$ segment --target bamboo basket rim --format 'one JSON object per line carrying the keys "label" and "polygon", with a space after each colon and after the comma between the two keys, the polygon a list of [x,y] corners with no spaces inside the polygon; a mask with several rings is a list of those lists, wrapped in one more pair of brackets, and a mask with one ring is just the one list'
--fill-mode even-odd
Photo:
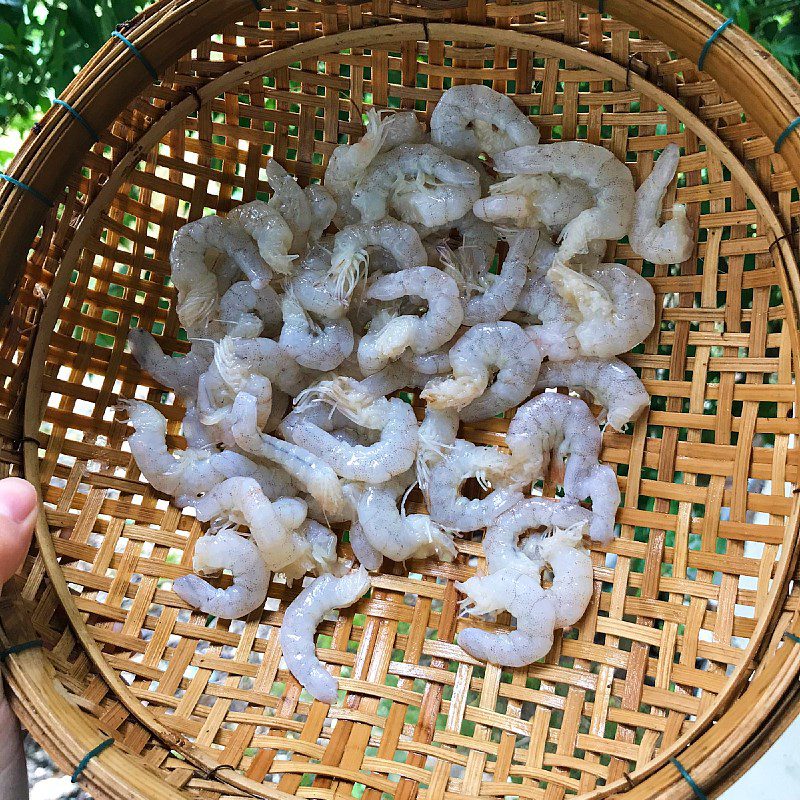
{"label": "bamboo basket rim", "polygon": [[[682,121],[691,129],[690,122],[698,127],[702,139],[719,141],[722,162],[755,194],[763,195],[743,165],[730,154],[711,130],[671,96],[612,60],[533,34],[467,24],[417,22],[382,25],[319,37],[273,52],[242,65],[203,86],[197,93],[204,102],[251,74],[261,74],[283,62],[287,64],[312,55],[331,52],[331,47],[375,43],[377,36],[388,44],[399,40],[427,38],[490,41],[502,35],[510,40],[590,66],[600,67],[613,79],[628,81],[632,88],[644,88],[667,108],[679,108]],[[123,158],[84,214],[60,266],[39,325],[28,383],[26,387],[23,450],[26,474],[38,485],[39,461],[35,438],[40,424],[41,381],[44,356],[68,286],[69,266],[78,256],[95,220],[124,177],[149,147],[156,143],[173,122],[186,116],[198,101],[191,95],[178,103],[142,136],[135,147]],[[800,672],[800,659],[792,647],[781,648],[738,699],[733,698],[748,676],[744,667],[758,657],[766,644],[765,637],[781,608],[772,601],[770,618],[761,619],[746,652],[748,656],[707,714],[671,746],[634,775],[639,782],[623,796],[634,798],[638,789],[654,779],[673,753],[680,753],[687,768],[690,763],[688,744],[699,747],[723,727],[722,723],[747,696],[758,689],[760,698],[776,696],[769,689],[781,683],[770,678]],[[42,513],[37,526],[37,538],[54,585],[74,629],[90,657],[126,708],[155,734],[202,770],[212,769],[217,764],[206,755],[162,727],[132,694],[106,663],[79,615],[57,563],[48,525]],[[800,275],[785,230],[767,202],[769,222],[773,230],[773,244],[781,255],[779,273],[785,298],[794,300],[789,317],[797,320],[796,305],[800,296]],[[246,791],[258,791],[257,796],[281,798],[290,796],[236,775],[230,775],[230,786]],[[790,578],[798,550],[794,546],[792,559],[783,558],[769,592],[776,598]],[[790,523],[785,527],[784,546],[788,548],[797,537],[799,502],[796,497]],[[11,665],[34,663],[42,654],[26,653],[11,657]],[[597,791],[593,796],[603,798],[627,786],[620,780]],[[157,7],[183,6],[188,16],[192,8],[208,5],[201,0],[184,3],[165,2]],[[800,177],[800,147],[797,154],[784,155],[794,174]],[[796,326],[789,326],[795,364],[798,357],[798,334]],[[123,68],[132,73],[142,68],[132,55]],[[713,63],[732,57],[726,53],[708,61],[706,71],[713,75]],[[699,6],[692,2],[659,2],[656,6]],[[749,741],[741,726],[733,728],[739,742]],[[0,274],[8,276],[8,265],[0,255]],[[606,7],[610,14],[627,3],[611,3]],[[765,76],[773,65],[766,60],[759,62]],[[753,44],[747,35],[737,31],[737,37],[744,36],[750,48]],[[715,712],[726,709],[721,718],[714,720]],[[107,56],[108,44],[96,57]],[[10,210],[0,211],[0,224]],[[695,772],[702,773],[702,762],[696,763]],[[169,23],[177,26],[180,21],[176,15]],[[160,19],[152,6],[150,18]],[[789,668],[782,674],[778,662]],[[136,43],[137,29],[129,34]],[[14,165],[26,155],[22,150]],[[79,96],[69,102],[80,105]],[[797,155],[797,170],[791,160]],[[18,676],[11,686],[21,684]],[[781,79],[789,76],[775,71]],[[37,163],[35,156],[27,167]],[[793,630],[800,626],[796,619]],[[247,4],[230,3],[235,7]]]}

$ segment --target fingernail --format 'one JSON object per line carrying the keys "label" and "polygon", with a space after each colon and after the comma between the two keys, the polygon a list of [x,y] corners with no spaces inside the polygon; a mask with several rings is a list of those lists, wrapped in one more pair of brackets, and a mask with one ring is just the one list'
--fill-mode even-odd
{"label": "fingernail", "polygon": [[17,523],[21,523],[28,519],[35,508],[37,503],[37,495],[33,486],[27,481],[20,478],[13,477],[0,480],[0,515],[11,519]]}

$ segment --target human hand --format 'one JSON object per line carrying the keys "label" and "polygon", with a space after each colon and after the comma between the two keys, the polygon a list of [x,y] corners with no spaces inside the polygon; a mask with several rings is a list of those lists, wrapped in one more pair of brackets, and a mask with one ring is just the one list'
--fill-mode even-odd
{"label": "human hand", "polygon": [[[0,481],[0,588],[19,569],[28,551],[37,513],[38,499],[34,487],[28,482],[19,478],[6,478]],[[17,800],[25,800],[28,796],[26,763],[19,723],[7,702],[0,678],[0,798],[13,798]]]}

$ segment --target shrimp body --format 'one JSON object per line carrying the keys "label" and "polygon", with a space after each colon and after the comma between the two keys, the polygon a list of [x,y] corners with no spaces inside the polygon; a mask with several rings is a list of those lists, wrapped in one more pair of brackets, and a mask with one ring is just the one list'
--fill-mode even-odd
{"label": "shrimp body", "polygon": [[293,271],[293,257],[289,255],[292,248],[293,238],[292,230],[281,214],[267,203],[259,200],[255,200],[237,207],[230,212],[227,218],[241,226],[255,241],[262,259],[278,274],[287,275]]}
{"label": "shrimp body", "polygon": [[300,304],[291,292],[287,292],[282,299],[282,308],[284,323],[280,334],[279,345],[302,367],[323,371],[335,369],[352,353],[354,342],[352,325],[348,319],[328,320],[315,321],[311,316]]}
{"label": "shrimp body", "polygon": [[488,196],[478,200],[473,206],[473,213],[480,219],[494,224],[519,228],[534,228],[543,224],[551,234],[559,234],[567,224],[579,214],[594,207],[594,196],[584,182],[564,177],[558,178],[548,174],[535,175],[516,175],[506,180],[492,184]]}
{"label": "shrimp body", "polygon": [[542,360],[539,349],[521,327],[511,321],[472,326],[450,350],[449,357],[454,376],[431,378],[420,396],[433,408],[455,408],[460,410],[461,419],[468,422],[486,419],[501,413],[523,402],[534,389]]}
{"label": "shrimp body", "polygon": [[655,325],[655,303],[654,292],[648,281],[629,267],[618,264],[603,264],[584,273],[572,269],[562,264],[556,264],[547,272],[547,279],[567,304],[571,316],[575,321],[575,334],[583,355],[606,358],[628,351],[645,339]]}
{"label": "shrimp body", "polygon": [[579,141],[562,141],[551,144],[519,147],[494,156],[494,169],[503,174],[543,175],[548,173],[557,178],[566,178],[584,182],[594,195],[594,206],[583,211],[566,224],[561,233],[558,260],[568,265],[577,256],[588,253],[590,242],[597,240],[616,240],[626,235],[631,223],[635,195],[632,176],[628,168],[609,151],[599,146]]}
{"label": "shrimp body", "polygon": [[673,204],[672,218],[659,226],[661,207],[668,188],[677,171],[680,158],[680,148],[675,144],[670,144],[663,150],[651,172],[636,192],[634,212],[629,237],[630,244],[635,253],[654,264],[671,264],[683,262],[691,256],[694,246],[693,230],[687,218],[685,204]]}
{"label": "shrimp body", "polygon": [[238,339],[233,342],[234,356],[243,363],[244,369],[250,372],[265,376],[281,391],[293,396],[299,392],[307,383],[307,377],[303,370],[294,359],[279,343],[267,338],[260,337],[253,339]]}
{"label": "shrimp body", "polygon": [[431,115],[431,137],[435,144],[459,159],[484,153],[491,155],[517,146],[538,144],[540,136],[537,128],[509,97],[480,84],[454,86],[443,93]]}
{"label": "shrimp body", "polygon": [[196,542],[193,567],[198,572],[215,572],[227,568],[233,576],[232,585],[224,589],[215,587],[196,575],[186,575],[174,580],[173,589],[180,598],[204,613],[227,619],[243,617],[263,606],[268,591],[270,574],[255,543],[230,530],[223,529],[213,536],[205,535]]}
{"label": "shrimp body", "polygon": [[280,303],[278,296],[274,289],[268,285],[256,291],[248,281],[240,281],[231,285],[220,300],[220,319],[231,326],[227,330],[228,335],[238,338],[255,338],[263,333],[268,336],[273,335],[280,331],[282,321]]}
{"label": "shrimp body", "polygon": [[325,231],[330,225],[337,211],[337,203],[332,193],[322,185],[316,184],[311,184],[303,189],[309,204],[311,222],[308,233],[309,243],[316,243],[321,239]]}
{"label": "shrimp body", "polygon": [[234,262],[247,277],[256,289],[264,287],[272,277],[272,272],[262,259],[254,241],[244,229],[235,222],[216,216],[208,216],[185,225],[175,234],[170,255],[173,282],[178,292],[177,313],[182,325],[187,328],[204,327],[215,315],[219,301],[219,296],[216,275],[206,266],[206,256],[209,251],[215,250],[221,252]]}
{"label": "shrimp body", "polygon": [[345,501],[337,475],[327,463],[308,451],[296,445],[266,434],[262,434],[257,425],[256,410],[256,398],[245,393],[240,393],[235,400],[232,415],[231,432],[238,446],[247,452],[277,464],[282,467],[311,495],[319,502],[324,513],[339,514],[344,507]]}
{"label": "shrimp body", "polygon": [[322,702],[330,704],[336,702],[338,682],[325,668],[315,653],[314,638],[316,629],[326,614],[335,609],[351,605],[365,593],[371,584],[367,571],[363,568],[340,577],[327,574],[316,578],[286,609],[279,636],[284,658],[291,673],[311,695]]}
{"label": "shrimp body", "polygon": [[271,158],[267,163],[265,170],[266,178],[273,192],[268,205],[273,209],[277,210],[290,228],[293,236],[293,249],[298,252],[305,248],[313,218],[308,197],[293,176],[289,174],[277,160]]}
{"label": "shrimp body", "polygon": [[458,220],[471,210],[473,204],[480,196],[480,176],[475,168],[446,154],[432,144],[401,145],[376,158],[358,182],[352,198],[353,205],[361,212],[363,222],[377,220],[387,216],[390,204],[400,203],[402,208],[401,217],[407,222],[436,227]]}
{"label": "shrimp body", "polygon": [[592,516],[588,532],[591,539],[603,543],[609,543],[614,538],[616,513],[621,501],[621,497],[616,475],[611,467],[601,464],[595,464],[585,471],[568,472],[564,479],[565,498],[577,501],[590,498],[592,502]]}
{"label": "shrimp body", "polygon": [[628,422],[635,420],[650,403],[650,397],[637,375],[628,365],[616,358],[606,359],[580,357],[570,361],[549,361],[542,365],[536,384],[536,389],[564,387],[587,390],[598,404],[603,405],[608,423],[616,430],[621,431]]}
{"label": "shrimp body", "polygon": [[411,225],[389,218],[346,226],[335,235],[329,276],[335,278],[338,296],[349,299],[362,279],[366,277],[370,259],[369,248],[380,248],[393,257],[399,271],[426,264],[427,255],[417,232]]}
{"label": "shrimp body", "polygon": [[308,250],[295,274],[287,284],[286,288],[306,310],[318,316],[329,319],[339,319],[345,317],[350,305],[350,296],[345,297],[345,293],[339,284],[338,275],[331,270],[331,253],[326,245],[332,243],[332,239],[327,239]]}
{"label": "shrimp body", "polygon": [[[543,527],[566,529],[575,526],[588,526],[591,519],[591,513],[575,502],[548,499],[541,497],[530,497],[517,504],[502,514],[487,528],[483,540],[483,547],[489,573],[493,573],[507,568],[533,575],[540,575],[542,567],[542,562],[538,552],[542,539],[538,536],[529,540],[536,543],[536,547],[519,548],[519,539],[526,531]],[[529,549],[537,558],[532,558],[527,554]]]}
{"label": "shrimp body", "polygon": [[417,354],[410,350],[404,351],[400,358],[400,363],[418,375],[427,376],[440,375],[450,371],[449,355],[449,351],[445,345],[443,347],[432,352],[421,354]]}
{"label": "shrimp body", "polygon": [[416,462],[416,472],[417,482],[424,496],[428,491],[430,472],[433,466],[446,457],[448,451],[453,448],[456,441],[459,424],[458,412],[452,409],[437,409],[428,403],[424,418],[418,429],[418,444]]}
{"label": "shrimp body", "polygon": [[425,558],[434,554],[440,559],[450,561],[455,557],[456,551],[451,537],[426,514],[405,515],[398,510],[394,493],[383,485],[366,485],[358,489],[351,483],[347,488],[356,511],[359,524],[367,541],[375,551],[394,561],[404,561],[411,558]]}
{"label": "shrimp body", "polygon": [[334,408],[358,426],[381,434],[379,440],[371,445],[353,445],[334,436],[311,422],[302,422],[294,427],[292,435],[296,443],[323,459],[342,477],[348,480],[369,483],[381,483],[408,470],[414,463],[417,446],[417,422],[412,407],[399,398],[366,400],[362,394],[348,392],[344,382],[331,381],[318,385],[315,390],[323,400],[332,404]]}
{"label": "shrimp body", "polygon": [[458,440],[442,459],[431,468],[426,499],[429,512],[433,520],[447,529],[464,532],[482,529],[495,520],[499,515],[522,499],[522,492],[511,484],[494,489],[486,498],[470,500],[460,494],[461,487],[468,477],[476,477],[485,485],[488,479],[496,478],[502,481],[506,481],[511,465],[509,457],[493,447],[478,447],[466,440]]}
{"label": "shrimp body", "polygon": [[466,628],[458,634],[457,643],[463,650],[476,659],[510,667],[522,667],[543,658],[553,646],[556,610],[552,599],[541,586],[539,577],[509,569],[505,569],[492,574],[471,578],[464,582],[456,584],[456,588],[465,593],[473,605],[473,613],[489,613],[493,611],[507,610],[517,619],[517,628],[510,632],[489,631],[478,628]]}
{"label": "shrimp body", "polygon": [[189,449],[170,453],[166,444],[167,420],[159,411],[143,401],[131,400],[121,400],[118,407],[127,411],[134,432],[128,439],[132,455],[144,477],[156,490],[175,497],[178,507],[193,505],[197,498],[228,478],[236,476],[254,477],[268,497],[274,498],[286,492],[287,486],[285,481],[271,469],[260,466],[241,454],[230,450],[220,452],[206,449]]}
{"label": "shrimp body", "polygon": [[432,267],[420,266],[380,277],[366,292],[365,298],[383,301],[396,300],[405,296],[419,297],[428,302],[428,310],[420,317],[406,314],[390,319],[382,326],[374,324],[358,344],[358,364],[366,375],[379,370],[390,361],[399,358],[408,347],[416,354],[429,353],[439,348],[452,338],[460,326],[463,314],[457,285],[451,277]]}
{"label": "shrimp body", "polygon": [[539,545],[539,553],[542,560],[550,565],[553,573],[553,582],[551,587],[546,590],[553,601],[556,612],[555,621],[555,628],[564,628],[576,624],[585,612],[593,593],[593,571],[590,554],[582,545],[582,535],[585,524],[582,520],[564,529],[557,525],[551,536],[544,538]]}
{"label": "shrimp body", "polygon": [[153,335],[147,330],[135,327],[128,332],[128,342],[132,354],[140,367],[161,384],[174,391],[177,396],[186,401],[196,399],[199,376],[207,370],[213,359],[213,343],[204,341],[193,341],[189,353],[184,356],[171,356],[164,353]]}
{"label": "shrimp body", "polygon": [[365,532],[360,524],[357,520],[351,522],[349,533],[349,539],[353,553],[357,560],[369,571],[375,571],[379,569],[383,561],[383,555],[376,549],[372,545],[367,538]]}

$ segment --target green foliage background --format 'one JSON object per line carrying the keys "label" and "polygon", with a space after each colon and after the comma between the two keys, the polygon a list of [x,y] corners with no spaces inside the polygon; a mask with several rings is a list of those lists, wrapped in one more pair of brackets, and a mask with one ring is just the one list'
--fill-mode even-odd
{"label": "green foliage background", "polygon": [[[135,15],[145,0],[0,0],[0,136],[10,131],[25,131],[35,122],[106,39],[117,24]],[[800,77],[800,0],[724,0],[710,3],[727,16],[733,17],[738,25],[749,32],[775,55],[795,76]],[[10,153],[0,152],[0,164],[9,159]]]}

